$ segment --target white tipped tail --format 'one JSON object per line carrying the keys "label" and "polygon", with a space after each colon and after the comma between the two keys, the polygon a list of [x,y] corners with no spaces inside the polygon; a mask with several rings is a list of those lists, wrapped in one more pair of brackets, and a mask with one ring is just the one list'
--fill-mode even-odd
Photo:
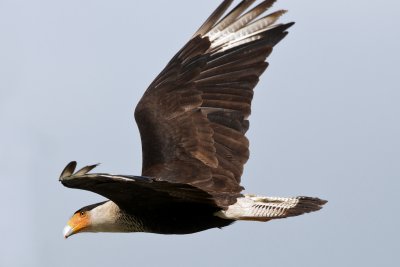
{"label": "white tipped tail", "polygon": [[219,211],[214,215],[225,219],[240,220],[263,221],[268,221],[272,219],[277,219],[300,215],[306,213],[313,212],[321,209],[322,207],[327,201],[316,198],[302,196],[298,197],[284,198],[286,197],[266,197],[254,195],[244,195],[243,197],[239,198],[236,203],[228,207],[228,209]]}

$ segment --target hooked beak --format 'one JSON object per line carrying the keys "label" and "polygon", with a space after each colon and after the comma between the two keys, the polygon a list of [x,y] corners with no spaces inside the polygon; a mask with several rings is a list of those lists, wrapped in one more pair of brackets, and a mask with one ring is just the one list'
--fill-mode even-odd
{"label": "hooked beak", "polygon": [[82,231],[86,231],[90,226],[90,220],[88,215],[80,215],[79,213],[75,213],[68,222],[66,226],[64,227],[63,232],[64,237],[67,238],[72,235],[73,235]]}
{"label": "hooked beak", "polygon": [[73,228],[69,225],[68,224],[64,227],[63,232],[63,234],[65,239],[74,234]]}

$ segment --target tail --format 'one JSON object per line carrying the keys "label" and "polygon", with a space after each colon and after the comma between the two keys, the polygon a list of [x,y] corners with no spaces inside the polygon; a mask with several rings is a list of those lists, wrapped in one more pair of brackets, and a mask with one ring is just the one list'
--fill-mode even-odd
{"label": "tail", "polygon": [[244,195],[243,197],[239,198],[236,203],[228,207],[228,209],[219,211],[215,215],[224,219],[239,220],[261,221],[264,222],[274,219],[278,219],[301,215],[303,214],[320,210],[327,201],[318,198],[306,197],[303,196],[287,198],[281,197],[267,197],[252,195]]}

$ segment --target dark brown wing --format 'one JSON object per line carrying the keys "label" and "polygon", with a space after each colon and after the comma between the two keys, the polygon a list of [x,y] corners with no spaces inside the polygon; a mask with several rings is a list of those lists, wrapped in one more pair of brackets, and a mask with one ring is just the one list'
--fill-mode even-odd
{"label": "dark brown wing", "polygon": [[98,165],[87,166],[76,172],[75,173],[76,162],[71,162],[66,166],[59,179],[64,186],[71,188],[86,190],[99,194],[113,201],[123,208],[129,210],[136,209],[146,209],[146,207],[151,207],[156,208],[164,205],[166,206],[175,203],[190,203],[205,204],[210,206],[218,207],[211,195],[204,191],[188,184],[173,183],[155,178],[125,175],[115,175],[103,173],[88,173]]}
{"label": "dark brown wing", "polygon": [[286,31],[292,24],[274,24],[285,11],[279,11],[258,19],[275,1],[267,0],[247,12],[244,11],[255,1],[243,1],[224,17],[220,19],[232,1],[226,0],[199,29],[194,36],[176,55],[148,88],[136,108],[135,117],[141,134],[143,157],[142,175],[159,178],[167,181],[192,185],[209,193],[217,198],[221,207],[233,203],[241,191],[240,180],[244,166],[249,156],[249,143],[245,135],[249,125],[247,118],[250,114],[254,88],[268,64],[264,61],[277,43],[285,37]]}

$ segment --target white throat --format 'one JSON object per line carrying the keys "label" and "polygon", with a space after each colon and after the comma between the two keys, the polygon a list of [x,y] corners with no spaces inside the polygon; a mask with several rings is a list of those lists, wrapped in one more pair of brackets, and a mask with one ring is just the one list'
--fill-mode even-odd
{"label": "white throat", "polygon": [[94,208],[90,212],[90,227],[86,228],[86,232],[118,232],[117,220],[120,210],[118,206],[112,201],[108,201]]}

